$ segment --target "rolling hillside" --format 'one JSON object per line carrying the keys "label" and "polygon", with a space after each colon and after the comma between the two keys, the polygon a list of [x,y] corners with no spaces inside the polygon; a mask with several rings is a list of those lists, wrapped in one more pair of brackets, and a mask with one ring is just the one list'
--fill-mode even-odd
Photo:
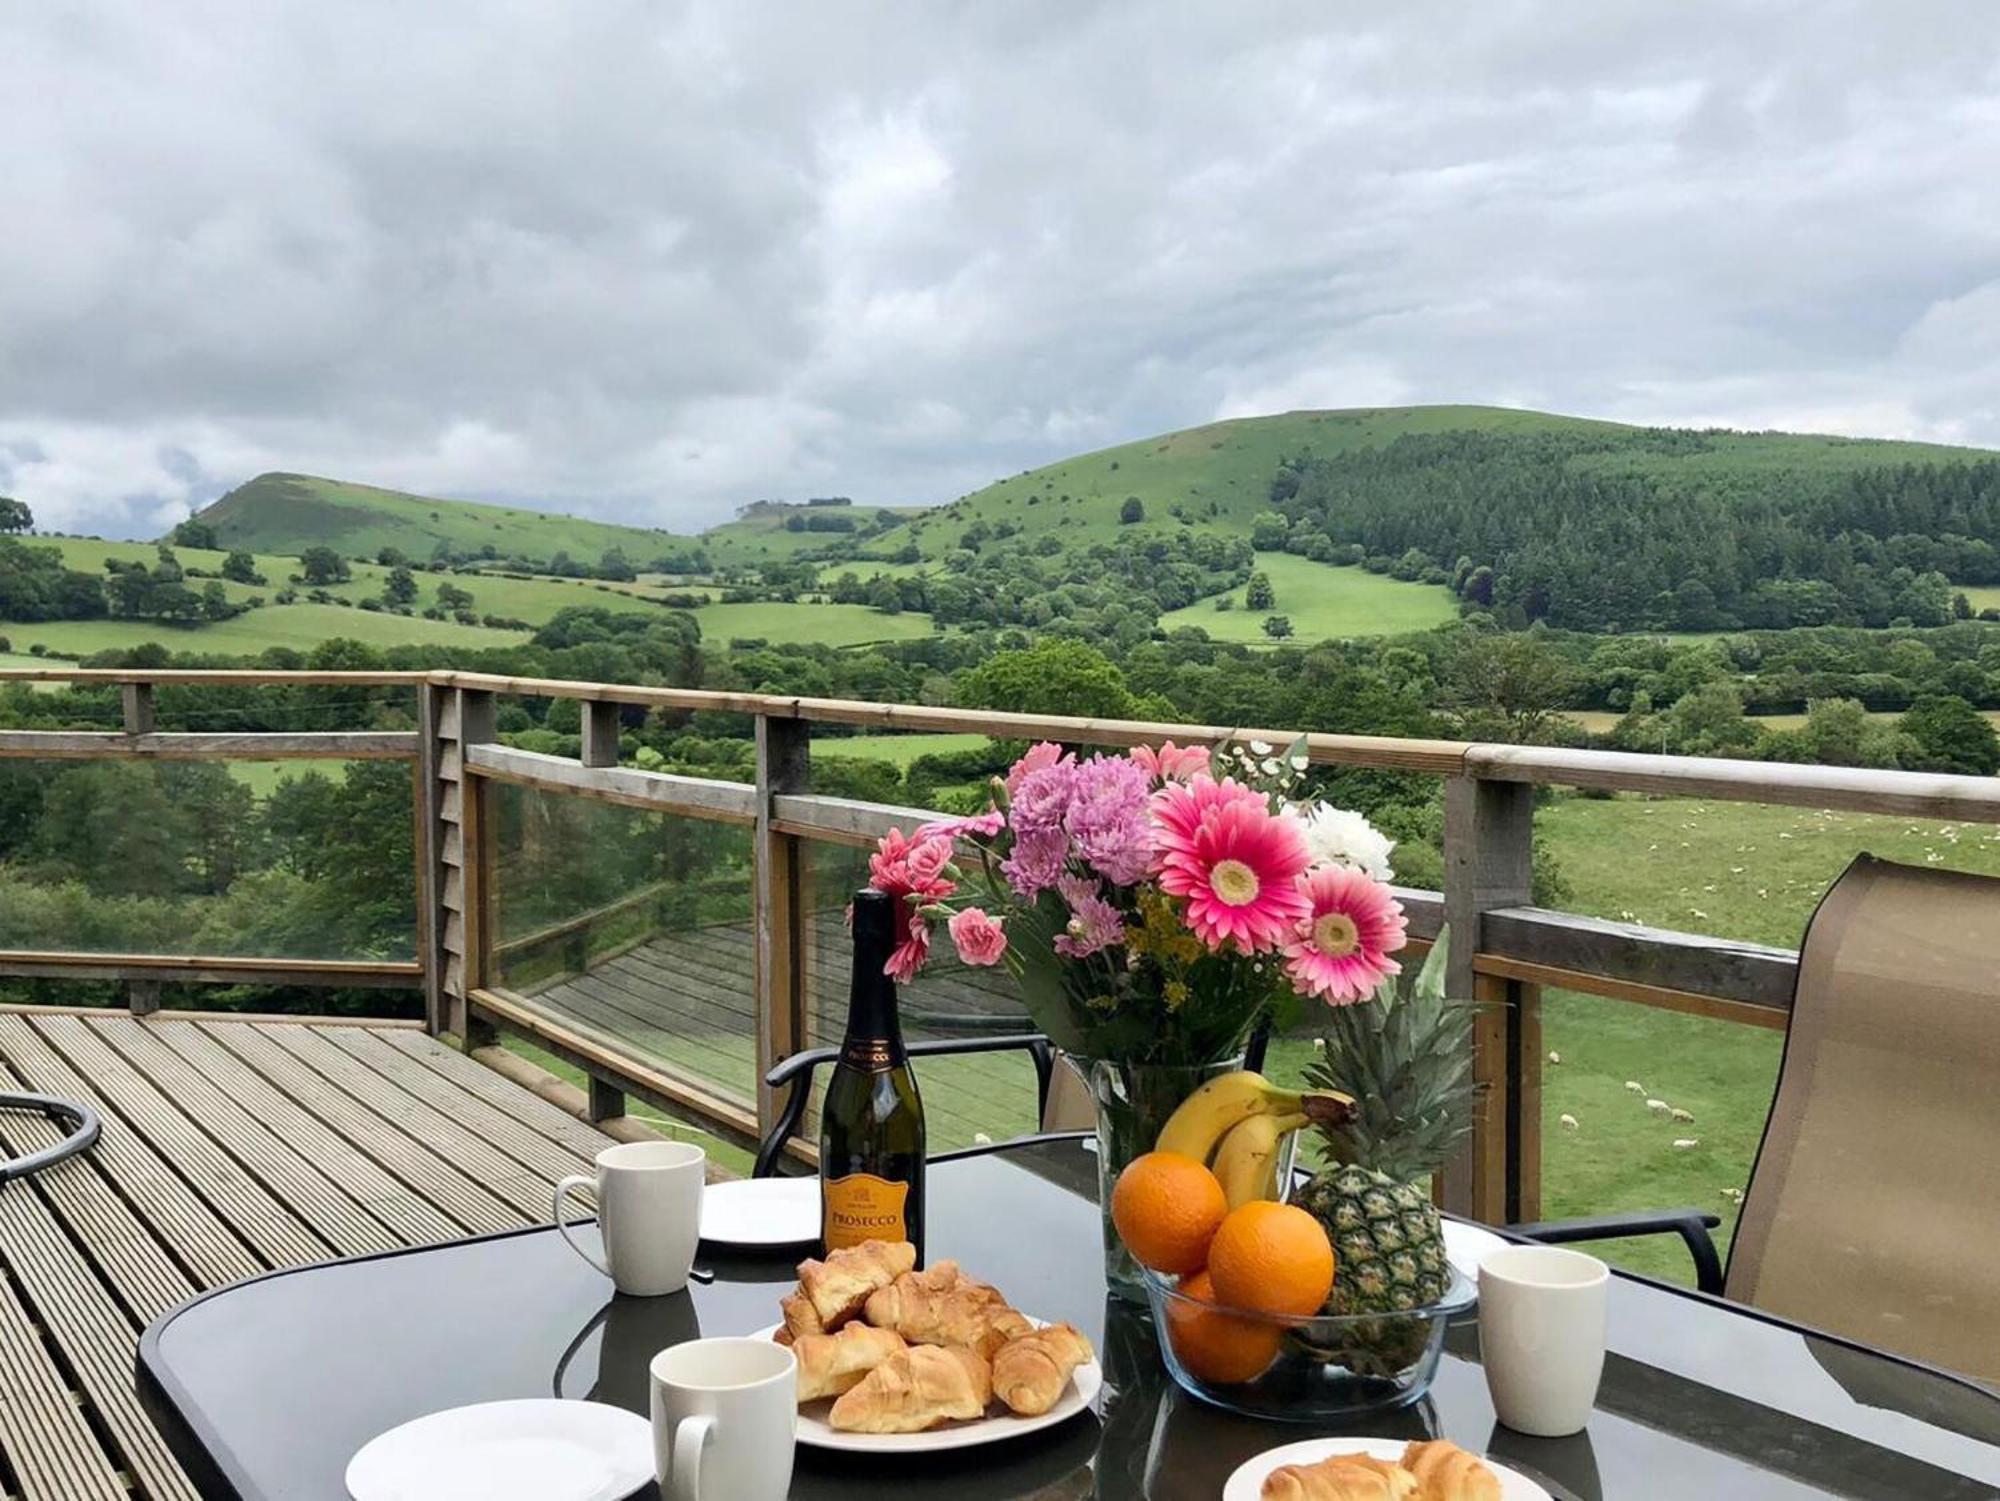
{"label": "rolling hillside", "polygon": [[[1145,510],[1144,527],[1179,525],[1176,509],[1198,529],[1239,533],[1271,506],[1270,485],[1282,462],[1304,456],[1324,460],[1386,447],[1400,438],[1470,433],[1510,439],[1565,435],[1637,438],[1653,430],[1624,424],[1513,409],[1469,406],[1419,406],[1399,408],[1305,411],[1219,422],[1088,453],[1013,476],[924,514],[873,542],[868,550],[888,554],[914,539],[926,557],[942,556],[974,522],[1010,523],[1029,538],[1055,530],[1067,541],[1103,541],[1120,531],[1120,508],[1135,495]],[[1581,460],[1583,467],[1619,472],[1694,472],[1725,490],[1756,484],[1776,474],[1930,462],[1961,462],[1993,457],[1987,451],[1919,443],[1789,434],[1717,432],[1699,452],[1670,456],[1620,452]]]}
{"label": "rolling hillside", "polygon": [[594,561],[610,548],[622,549],[637,566],[688,541],[663,529],[638,528],[531,509],[436,499],[382,488],[296,474],[272,473],[259,476],[218,498],[196,516],[213,527],[225,548],[295,555],[308,546],[325,545],[348,557],[372,557],[383,547],[396,547],[415,559],[428,558],[439,543],[473,555],[490,544],[501,556],[518,555],[544,562],[561,550],[580,560]]}

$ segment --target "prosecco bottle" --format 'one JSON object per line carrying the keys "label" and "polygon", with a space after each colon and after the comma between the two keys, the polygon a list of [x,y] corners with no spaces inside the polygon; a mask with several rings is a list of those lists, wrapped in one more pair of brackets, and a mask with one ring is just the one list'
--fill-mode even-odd
{"label": "prosecco bottle", "polygon": [[925,1123],[917,1086],[907,1060],[897,1014],[896,988],[884,969],[897,942],[901,915],[893,898],[870,887],[854,896],[852,922],[853,958],[849,1013],[841,1052],[824,1096],[820,1142],[822,1237],[827,1252],[873,1239],[914,1242],[921,1265],[923,1242]]}

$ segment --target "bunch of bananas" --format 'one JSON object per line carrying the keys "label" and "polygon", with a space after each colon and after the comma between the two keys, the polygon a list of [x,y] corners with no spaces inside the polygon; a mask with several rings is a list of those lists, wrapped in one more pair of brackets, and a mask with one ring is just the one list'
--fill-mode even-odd
{"label": "bunch of bananas", "polygon": [[1278,1173],[1285,1137],[1309,1124],[1335,1124],[1352,1114],[1354,1098],[1334,1090],[1297,1091],[1280,1088],[1255,1071],[1239,1070],[1207,1081],[1175,1110],[1156,1140],[1156,1150],[1181,1154],[1208,1165],[1222,1185],[1231,1209],[1255,1200],[1278,1199]]}

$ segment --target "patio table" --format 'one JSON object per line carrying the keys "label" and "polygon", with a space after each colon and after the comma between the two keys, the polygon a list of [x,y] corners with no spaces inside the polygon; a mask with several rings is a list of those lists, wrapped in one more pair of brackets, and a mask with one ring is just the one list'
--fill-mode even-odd
{"label": "patio table", "polygon": [[[532,1230],[270,1274],[196,1299],[153,1325],[139,1347],[139,1393],[205,1496],[233,1501],[341,1501],[346,1461],[370,1436],[429,1411],[479,1401],[562,1394],[647,1410],[646,1363],[660,1347],[699,1335],[744,1334],[771,1324],[793,1280],[790,1256],[752,1257],[704,1246],[698,1261],[716,1280],[661,1300],[621,1299],[549,1231]],[[1608,1361],[1596,1412],[1585,1434],[1551,1442],[1497,1426],[1477,1359],[1477,1333],[1469,1319],[1452,1330],[1439,1379],[1423,1404],[1354,1423],[1349,1431],[1394,1436],[1441,1435],[1535,1475],[1561,1501],[1725,1501],[1835,1495],[1897,1501],[2000,1497],[2000,1399],[1973,1383],[1710,1299],[1621,1274],[1612,1283]],[[928,1256],[956,1258],[1036,1316],[1071,1321],[1096,1341],[1107,1379],[1096,1413],[999,1446],[890,1460],[799,1448],[793,1496],[828,1501],[868,1498],[1214,1501],[1235,1465],[1261,1450],[1339,1428],[1257,1422],[1215,1410],[1177,1390],[1163,1369],[1145,1313],[1105,1298],[1093,1158],[1078,1138],[1043,1138],[935,1162],[930,1171]]]}

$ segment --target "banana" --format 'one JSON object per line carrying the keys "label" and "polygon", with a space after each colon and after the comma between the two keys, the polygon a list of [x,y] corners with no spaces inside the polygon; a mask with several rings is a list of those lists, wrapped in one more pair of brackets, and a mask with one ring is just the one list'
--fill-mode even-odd
{"label": "banana", "polygon": [[1258,1114],[1241,1121],[1225,1134],[1216,1153],[1213,1169],[1224,1190],[1230,1209],[1255,1200],[1276,1200],[1278,1196],[1277,1174],[1285,1138],[1308,1123],[1308,1116],[1302,1111],[1282,1115]]}
{"label": "banana", "polygon": [[1319,1090],[1303,1092],[1279,1088],[1254,1070],[1238,1070],[1207,1081],[1176,1109],[1156,1139],[1156,1150],[1179,1153],[1207,1164],[1230,1129],[1254,1116],[1305,1113],[1312,1121],[1337,1122],[1352,1112],[1353,1098],[1335,1091]]}

